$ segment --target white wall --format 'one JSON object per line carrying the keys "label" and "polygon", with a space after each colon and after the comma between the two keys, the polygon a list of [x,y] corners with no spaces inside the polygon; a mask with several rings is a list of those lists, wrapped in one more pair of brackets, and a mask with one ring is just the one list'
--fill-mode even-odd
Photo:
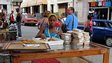
{"label": "white wall", "polygon": [[54,8],[54,10],[53,8],[54,13],[58,12],[58,9],[57,0],[46,0],[48,1],[47,8],[48,11],[51,11],[51,4],[53,4]]}
{"label": "white wall", "polygon": [[0,0],[0,4],[10,4],[11,0]]}
{"label": "white wall", "polygon": [[58,5],[57,0],[54,0],[54,10],[53,8],[54,13],[58,12]]}
{"label": "white wall", "polygon": [[[81,1],[78,0],[74,0],[74,8],[75,10],[78,14],[77,13],[78,21],[82,23],[87,20],[87,16],[89,11],[89,7],[88,2],[87,0],[79,0]],[[73,7],[73,0],[71,1],[69,1],[68,6],[69,7]]]}
{"label": "white wall", "polygon": [[9,0],[0,0],[0,4],[4,4],[7,5],[7,13],[9,14],[11,12],[12,8],[12,4],[10,3],[13,1]]}
{"label": "white wall", "polygon": [[12,9],[12,4],[8,4],[7,7],[7,13],[10,14]]}
{"label": "white wall", "polygon": [[[87,17],[89,10],[88,0],[74,0],[74,8],[77,13],[78,13],[77,18],[78,16],[78,21],[81,22],[83,22],[87,20]],[[54,4],[55,8],[54,6],[54,12],[58,12],[58,6],[55,4],[68,2],[68,7],[73,7],[73,0],[48,0],[48,10],[51,11],[51,6],[49,5]]]}
{"label": "white wall", "polygon": [[77,5],[77,9],[76,7],[78,14],[78,19],[80,23],[81,21],[81,23],[87,20],[87,16],[89,11],[89,5],[87,0],[81,0],[83,1],[78,1]]}

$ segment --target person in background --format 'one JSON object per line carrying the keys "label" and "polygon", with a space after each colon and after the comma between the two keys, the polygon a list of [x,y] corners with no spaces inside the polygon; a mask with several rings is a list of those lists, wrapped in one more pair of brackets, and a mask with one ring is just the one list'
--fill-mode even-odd
{"label": "person in background", "polygon": [[64,33],[65,33],[67,32],[66,27],[65,20],[66,22],[66,16],[64,12],[63,14],[62,12],[61,17],[59,20],[62,24],[62,28],[61,28]]}
{"label": "person in background", "polygon": [[87,17],[87,19],[89,20],[85,21],[84,26],[84,30],[85,32],[89,32],[90,37],[92,34],[92,18],[89,14]]}
{"label": "person in background", "polygon": [[78,23],[78,19],[75,15],[74,12],[74,8],[73,7],[69,7],[68,10],[68,15],[65,22],[67,29],[66,27],[67,31],[70,31],[74,29],[77,29]]}
{"label": "person in background", "polygon": [[0,22],[2,22],[2,18],[1,9],[0,12]]}
{"label": "person in background", "polygon": [[39,36],[37,37],[44,38],[45,40],[46,36],[48,38],[60,38],[60,36],[62,33],[61,27],[61,23],[58,21],[56,20],[58,20],[56,15],[55,14],[51,14],[48,18],[48,26],[44,27],[45,26],[41,26],[40,30],[37,35]]}
{"label": "person in background", "polygon": [[93,19],[97,19],[98,17],[98,16],[97,12],[94,12],[93,15]]}
{"label": "person in background", "polygon": [[14,11],[12,10],[9,18],[10,22],[10,24],[14,24],[15,20]]}
{"label": "person in background", "polygon": [[6,16],[3,9],[2,10],[1,15],[3,23],[5,20]]}
{"label": "person in background", "polygon": [[64,12],[63,14],[62,12],[61,17],[59,20],[64,24],[65,20],[66,22],[66,16]]}
{"label": "person in background", "polygon": [[[44,28],[48,26],[49,22],[48,21],[48,16],[49,16],[51,12],[50,11],[46,11],[42,14],[43,18],[41,19],[40,20],[36,25],[37,25],[39,30],[43,27],[44,27]],[[38,36],[38,32],[37,35],[34,37],[37,38]]]}
{"label": "person in background", "polygon": [[22,37],[21,30],[21,17],[22,19],[21,14],[19,11],[19,9],[16,9],[17,14],[16,19],[17,25],[18,37]]}
{"label": "person in background", "polygon": [[48,17],[50,14],[50,12],[49,11],[45,11],[42,15],[43,15],[43,17],[38,24],[38,28],[40,29],[42,27],[40,26],[45,27],[48,25]]}

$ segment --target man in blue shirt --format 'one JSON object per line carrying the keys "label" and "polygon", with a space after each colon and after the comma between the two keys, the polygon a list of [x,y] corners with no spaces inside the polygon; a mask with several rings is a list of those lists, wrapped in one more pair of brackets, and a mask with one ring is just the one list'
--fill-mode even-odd
{"label": "man in blue shirt", "polygon": [[74,8],[73,7],[69,7],[68,10],[68,15],[65,22],[66,26],[68,31],[72,31],[73,29],[77,29],[78,23],[78,19],[74,14]]}

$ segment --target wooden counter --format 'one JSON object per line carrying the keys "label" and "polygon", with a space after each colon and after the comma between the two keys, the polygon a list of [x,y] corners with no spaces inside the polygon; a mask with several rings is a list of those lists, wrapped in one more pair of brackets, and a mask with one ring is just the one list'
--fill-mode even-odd
{"label": "wooden counter", "polygon": [[[10,51],[12,53],[10,53],[12,56],[12,61],[13,59],[12,63],[22,63],[22,61],[27,61],[35,59],[46,58],[63,58],[68,57],[66,58],[73,57],[80,57],[84,56],[99,55],[103,55],[103,63],[109,63],[109,53],[110,51],[108,47],[95,43],[92,43],[88,46],[80,46],[68,45],[64,45],[62,49],[58,49],[52,50],[48,49],[50,50],[43,52],[32,52],[34,51],[30,52],[21,52],[23,51],[17,52],[12,51],[14,50]],[[30,48],[29,50],[31,51]]]}

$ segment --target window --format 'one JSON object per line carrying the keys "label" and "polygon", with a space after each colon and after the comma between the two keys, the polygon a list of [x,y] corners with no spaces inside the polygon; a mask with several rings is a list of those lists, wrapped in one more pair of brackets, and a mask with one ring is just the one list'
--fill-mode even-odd
{"label": "window", "polygon": [[108,25],[111,29],[112,27],[112,22],[108,22]]}
{"label": "window", "polygon": [[104,27],[106,27],[105,22],[97,21],[95,22],[93,22],[93,26]]}
{"label": "window", "polygon": [[18,2],[16,2],[16,5],[18,5]]}
{"label": "window", "polygon": [[97,26],[102,27],[106,27],[105,22],[101,22],[97,23],[100,25]]}
{"label": "window", "polygon": [[13,5],[16,5],[16,2],[14,2]]}
{"label": "window", "polygon": [[97,26],[97,23],[95,22],[93,22],[93,26]]}

